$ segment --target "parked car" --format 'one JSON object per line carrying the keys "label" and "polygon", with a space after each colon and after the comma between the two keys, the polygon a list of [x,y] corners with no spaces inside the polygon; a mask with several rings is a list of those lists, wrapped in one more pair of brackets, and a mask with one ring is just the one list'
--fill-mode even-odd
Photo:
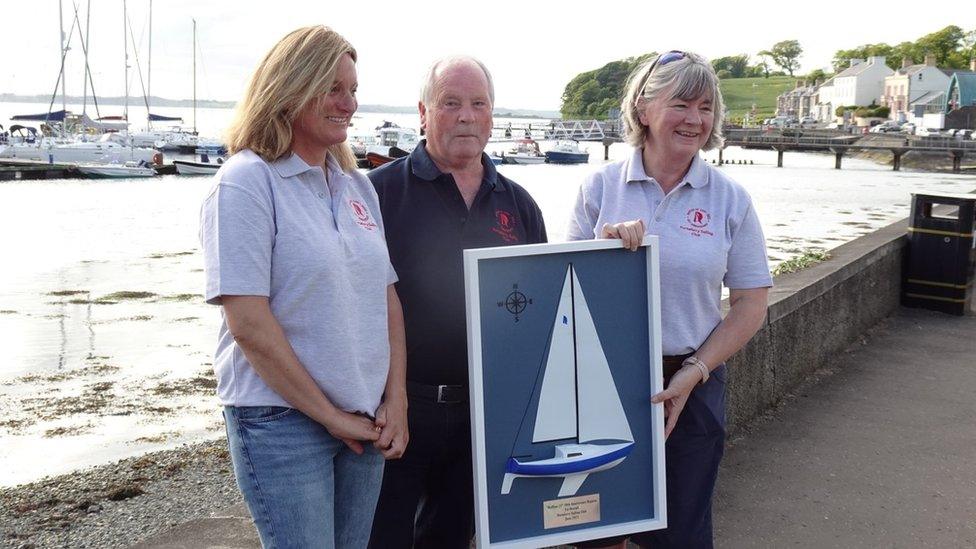
{"label": "parked car", "polygon": [[816,119],[810,116],[805,116],[801,118],[799,122],[801,126],[808,125],[813,125],[817,123]]}
{"label": "parked car", "polygon": [[961,129],[957,131],[956,137],[965,140],[971,140],[976,138],[976,134],[973,129]]}
{"label": "parked car", "polygon": [[900,126],[897,122],[893,121],[888,121],[879,124],[871,128],[871,133],[883,133],[896,132],[900,131]]}
{"label": "parked car", "polygon": [[901,126],[900,131],[907,134],[912,135],[916,134],[916,125],[911,123],[906,123]]}
{"label": "parked car", "polygon": [[940,130],[932,128],[917,128],[915,134],[916,136],[927,137],[936,137],[940,135]]}

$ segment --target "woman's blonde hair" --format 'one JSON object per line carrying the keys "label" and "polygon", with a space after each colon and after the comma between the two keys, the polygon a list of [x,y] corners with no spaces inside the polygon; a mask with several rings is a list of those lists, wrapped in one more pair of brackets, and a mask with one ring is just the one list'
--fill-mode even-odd
{"label": "woman's blonde hair", "polygon": [[[253,74],[244,96],[237,105],[234,121],[227,131],[226,140],[229,152],[233,154],[245,149],[250,149],[267,161],[272,162],[288,153],[292,144],[292,124],[304,107],[316,97],[329,91],[333,85],[338,64],[343,55],[349,54],[355,63],[357,55],[351,44],[336,32],[321,24],[297,29],[288,34],[271,49]],[[348,145],[344,142],[329,147],[329,151],[345,172],[356,168],[356,160]]]}
{"label": "woman's blonde hair", "polygon": [[646,139],[648,128],[639,119],[639,103],[653,100],[668,92],[667,100],[675,98],[686,100],[694,100],[704,96],[711,96],[714,119],[710,136],[702,149],[706,151],[723,145],[722,128],[724,105],[717,77],[711,65],[705,58],[691,52],[683,52],[682,58],[660,65],[654,65],[660,56],[649,59],[637,67],[629,77],[621,107],[626,142],[640,148]]}

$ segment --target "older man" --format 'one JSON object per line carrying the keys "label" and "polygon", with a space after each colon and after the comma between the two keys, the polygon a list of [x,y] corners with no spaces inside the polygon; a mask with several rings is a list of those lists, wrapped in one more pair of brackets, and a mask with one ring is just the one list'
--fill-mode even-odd
{"label": "older man", "polygon": [[453,57],[434,62],[425,81],[418,112],[426,137],[410,155],[368,173],[378,193],[391,259],[399,277],[397,291],[403,306],[407,341],[408,417],[411,440],[402,459],[387,462],[369,546],[377,548],[468,548],[473,532],[473,499],[470,433],[462,249],[546,242],[546,233],[540,209],[526,191],[497,172],[483,151],[491,133],[494,92],[490,74],[482,63],[470,57]]}

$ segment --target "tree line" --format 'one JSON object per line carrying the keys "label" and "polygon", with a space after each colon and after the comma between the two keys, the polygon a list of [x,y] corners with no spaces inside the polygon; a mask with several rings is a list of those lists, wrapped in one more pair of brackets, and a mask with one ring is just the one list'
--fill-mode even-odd
{"label": "tree line", "polygon": [[[893,69],[899,68],[906,57],[916,64],[922,63],[927,53],[935,56],[937,66],[944,68],[967,68],[970,59],[976,57],[976,30],[965,32],[958,26],[952,25],[926,35],[913,42],[903,42],[894,46],[882,43],[861,45],[856,48],[837,50],[832,61],[833,72],[839,72],[848,67],[851,58],[863,59],[873,56],[885,56],[887,64]],[[644,55],[611,62],[598,69],[578,74],[566,85],[562,98],[561,112],[564,118],[595,118],[606,117],[611,109],[618,109],[627,76],[644,61],[658,54],[653,52]],[[792,78],[799,69],[803,48],[797,40],[785,40],[773,44],[769,49],[761,50],[754,56],[743,54],[721,57],[710,61],[719,78],[765,77],[788,75]],[[824,80],[832,75],[823,69],[817,69],[803,76],[809,81]]]}

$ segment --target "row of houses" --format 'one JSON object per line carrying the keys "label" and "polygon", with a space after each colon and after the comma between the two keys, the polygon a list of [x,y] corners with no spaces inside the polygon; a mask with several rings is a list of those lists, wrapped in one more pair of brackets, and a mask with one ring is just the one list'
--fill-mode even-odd
{"label": "row of houses", "polygon": [[[796,88],[780,95],[777,99],[777,115],[794,117],[798,119],[811,118],[820,122],[851,122],[835,115],[838,107],[879,105],[890,107],[889,118],[901,122],[910,122],[922,127],[974,127],[964,121],[976,121],[972,111],[976,111],[976,59],[971,60],[969,70],[947,69],[937,68],[935,55],[927,55],[923,64],[913,64],[909,58],[903,59],[902,66],[895,71],[888,67],[884,55],[863,59],[851,59],[849,67],[823,82],[798,81]],[[951,113],[964,108],[968,114],[961,117]]]}

